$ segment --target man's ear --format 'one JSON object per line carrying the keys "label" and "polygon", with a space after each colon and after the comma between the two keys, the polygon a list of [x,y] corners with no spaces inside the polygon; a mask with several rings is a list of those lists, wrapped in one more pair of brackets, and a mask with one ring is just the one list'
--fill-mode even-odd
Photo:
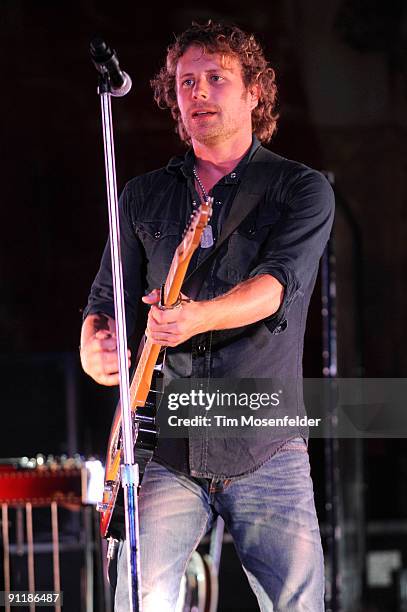
{"label": "man's ear", "polygon": [[258,103],[261,93],[261,89],[260,84],[256,83],[249,87],[249,94],[251,98],[251,110],[253,110],[257,107]]}

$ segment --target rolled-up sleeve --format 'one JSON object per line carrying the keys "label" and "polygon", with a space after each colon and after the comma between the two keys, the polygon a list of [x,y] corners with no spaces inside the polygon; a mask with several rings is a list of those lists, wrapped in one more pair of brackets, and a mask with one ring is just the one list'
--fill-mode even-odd
{"label": "rolled-up sleeve", "polygon": [[[127,334],[130,336],[134,330],[138,305],[143,294],[142,272],[144,259],[141,245],[138,238],[133,230],[131,208],[134,204],[134,196],[128,185],[126,185],[119,199],[120,246],[123,276],[124,298],[126,317]],[[94,313],[104,313],[115,319],[110,242],[108,238],[102,257],[100,267],[91,288],[87,305],[83,312],[83,318]]]}
{"label": "rolled-up sleeve", "polygon": [[269,317],[265,321],[270,330],[276,333],[284,330],[287,325],[287,316],[290,306],[297,296],[302,293],[315,276],[319,261],[329,237],[332,226],[334,213],[334,196],[332,188],[326,178],[321,173],[300,165],[299,169],[285,177],[278,197],[281,216],[279,220],[273,227],[262,248],[258,265],[250,272],[250,277],[262,274],[269,274],[276,278],[284,287],[284,297],[278,311]]}

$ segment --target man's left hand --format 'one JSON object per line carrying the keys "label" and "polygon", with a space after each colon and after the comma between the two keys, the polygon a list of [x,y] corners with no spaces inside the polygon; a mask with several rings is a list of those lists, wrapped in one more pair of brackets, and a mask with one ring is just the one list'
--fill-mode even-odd
{"label": "man's left hand", "polygon": [[146,332],[147,338],[152,342],[164,346],[169,346],[173,347],[181,344],[193,336],[206,330],[203,321],[203,302],[196,302],[188,299],[185,295],[181,294],[181,301],[179,305],[173,308],[165,309],[158,308],[158,304],[160,299],[160,290],[156,289],[142,298],[143,302],[151,305],[148,317]]}

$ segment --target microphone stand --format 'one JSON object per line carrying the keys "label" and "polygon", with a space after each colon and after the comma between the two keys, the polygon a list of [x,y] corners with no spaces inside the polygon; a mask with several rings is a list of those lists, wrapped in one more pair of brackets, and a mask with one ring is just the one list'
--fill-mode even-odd
{"label": "microphone stand", "polygon": [[107,193],[109,213],[109,230],[111,250],[116,332],[119,369],[123,463],[121,467],[121,480],[124,492],[125,510],[126,545],[129,592],[129,612],[141,612],[141,593],[138,508],[137,490],[139,483],[139,470],[134,458],[134,447],[137,437],[137,424],[133,430],[129,388],[129,380],[126,325],[125,316],[122,267],[120,248],[120,234],[113,132],[111,106],[111,96],[116,94],[111,87],[110,79],[108,73],[101,73],[99,77],[98,93],[101,100]]}

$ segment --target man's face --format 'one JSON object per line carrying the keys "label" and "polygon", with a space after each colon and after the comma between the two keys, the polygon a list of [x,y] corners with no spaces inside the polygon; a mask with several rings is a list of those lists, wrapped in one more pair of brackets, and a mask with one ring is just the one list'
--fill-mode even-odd
{"label": "man's face", "polygon": [[234,57],[205,53],[201,47],[193,45],[187,49],[178,61],[176,73],[176,90],[178,104],[183,122],[191,139],[207,145],[220,143],[231,138],[247,138],[252,133],[251,120],[251,111],[257,104],[257,93],[246,89],[243,80],[240,62]]}

